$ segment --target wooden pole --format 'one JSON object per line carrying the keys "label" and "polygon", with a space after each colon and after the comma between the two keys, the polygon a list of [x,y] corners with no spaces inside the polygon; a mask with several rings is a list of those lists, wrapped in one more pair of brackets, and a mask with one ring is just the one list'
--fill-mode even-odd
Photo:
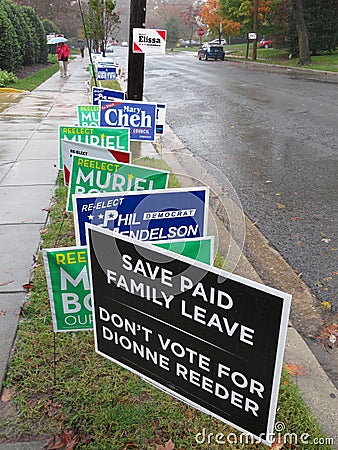
{"label": "wooden pole", "polygon": [[129,40],[128,72],[127,97],[128,100],[143,101],[144,72],[144,53],[133,53],[133,28],[145,28],[146,12],[146,0],[131,0],[130,7],[130,17]]}

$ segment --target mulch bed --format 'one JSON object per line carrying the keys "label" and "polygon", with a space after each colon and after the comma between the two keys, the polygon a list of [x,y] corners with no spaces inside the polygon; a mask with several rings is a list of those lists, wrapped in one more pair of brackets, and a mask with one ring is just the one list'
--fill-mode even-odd
{"label": "mulch bed", "polygon": [[29,65],[15,71],[15,74],[19,80],[26,78],[38,71],[47,67],[50,64],[35,64],[33,65]]}

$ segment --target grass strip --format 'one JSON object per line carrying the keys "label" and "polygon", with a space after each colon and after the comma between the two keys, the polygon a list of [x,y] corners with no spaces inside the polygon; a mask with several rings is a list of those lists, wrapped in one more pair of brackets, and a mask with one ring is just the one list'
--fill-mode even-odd
{"label": "grass strip", "polygon": [[56,63],[48,66],[36,72],[30,76],[14,83],[11,83],[9,87],[22,90],[27,90],[31,91],[48,79],[59,70],[59,65]]}
{"label": "grass strip", "polygon": [[[33,286],[22,310],[15,349],[9,365],[7,377],[4,383],[8,401],[0,403],[0,443],[65,436],[79,448],[107,450],[132,449],[155,450],[157,445],[172,439],[176,449],[184,450],[229,448],[230,443],[218,444],[215,435],[220,432],[224,439],[238,440],[236,445],[231,444],[231,448],[252,450],[267,449],[265,445],[252,443],[230,427],[188,406],[144,382],[137,376],[94,353],[93,332],[63,333],[54,333],[53,329],[43,262],[40,254],[34,271]],[[297,442],[287,442],[285,447],[276,448],[299,449],[319,448],[308,443],[302,444],[299,440],[304,433],[311,438],[326,440],[315,419],[303,402],[290,376],[283,369],[276,421],[284,423],[283,433],[289,433],[297,437]],[[60,173],[50,210],[48,226],[41,233],[41,248],[61,247],[75,245],[73,219],[72,214],[65,212],[67,189],[63,184],[63,178]],[[170,170],[163,160],[150,158],[137,159],[137,164]],[[169,187],[179,187],[179,181],[171,174]],[[210,442],[200,442],[204,434],[212,433]],[[332,446],[321,444],[321,450],[331,450]]]}

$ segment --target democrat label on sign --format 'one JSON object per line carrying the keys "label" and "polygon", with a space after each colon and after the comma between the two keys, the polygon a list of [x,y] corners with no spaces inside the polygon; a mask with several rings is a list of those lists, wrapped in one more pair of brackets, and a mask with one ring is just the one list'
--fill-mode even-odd
{"label": "democrat label on sign", "polygon": [[67,206],[67,211],[73,211],[72,195],[75,194],[109,192],[140,191],[166,188],[169,180],[169,172],[165,171],[132,164],[124,164],[107,160],[103,160],[94,158],[79,157],[74,155],[72,159],[72,165],[68,191]]}
{"label": "democrat label on sign", "polygon": [[81,127],[98,127],[99,125],[99,115],[100,109],[98,105],[78,105],[77,108],[77,113],[78,125]]}
{"label": "democrat label on sign", "polygon": [[92,89],[92,105],[99,105],[100,100],[101,101],[109,101],[124,100],[125,98],[125,93],[121,91],[119,91],[93,86]]}
{"label": "democrat label on sign", "polygon": [[129,128],[93,127],[59,126],[59,169],[63,171],[62,150],[62,140],[66,140],[76,142],[112,149],[123,151],[129,151],[130,145],[129,132]]}
{"label": "democrat label on sign", "polygon": [[207,232],[207,227],[209,192],[209,188],[180,188],[168,190],[164,189],[145,192],[127,192],[122,195],[114,193],[95,195],[74,195],[73,199],[75,232],[77,245],[86,245],[85,224],[90,223],[116,231],[139,240],[158,241],[164,240],[196,238],[206,236]]}
{"label": "democrat label on sign", "polygon": [[156,29],[133,28],[133,53],[159,54],[165,54],[166,44],[166,30]]}
{"label": "democrat label on sign", "polygon": [[43,249],[43,255],[51,309],[54,332],[78,331],[92,329],[93,327],[90,285],[88,274],[88,262],[87,249],[83,247],[66,247],[62,248]]}
{"label": "democrat label on sign", "polygon": [[156,111],[157,105],[154,103],[125,101],[117,102],[110,102],[100,101],[100,127],[126,127],[130,129],[130,140],[135,141],[147,141],[152,142],[155,140],[156,120]]}
{"label": "democrat label on sign", "polygon": [[155,242],[152,244],[163,249],[168,250],[181,255],[209,265],[213,265],[214,259],[214,236],[208,237],[194,238],[182,240],[169,240],[165,241]]}
{"label": "democrat label on sign", "polygon": [[97,353],[130,370],[161,389],[194,407],[217,418],[243,432],[249,433],[262,442],[271,445],[290,306],[291,296],[282,292],[198,262],[191,263],[191,259],[169,252],[165,253],[153,246],[89,224],[87,230],[89,269],[92,289],[95,347]]}
{"label": "democrat label on sign", "polygon": [[131,151],[124,151],[109,149],[102,147],[75,142],[64,140],[63,139],[61,144],[62,148],[63,169],[64,175],[64,184],[68,186],[69,182],[72,164],[72,157],[75,155],[80,156],[91,157],[95,157],[99,159],[103,159],[125,163],[131,163]]}

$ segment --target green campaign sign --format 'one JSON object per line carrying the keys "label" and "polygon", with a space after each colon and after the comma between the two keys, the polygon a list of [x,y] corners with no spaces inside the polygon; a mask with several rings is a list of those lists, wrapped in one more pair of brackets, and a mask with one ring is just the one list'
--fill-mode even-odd
{"label": "green campaign sign", "polygon": [[[88,274],[88,258],[87,247],[76,246],[60,248],[43,249],[43,255],[50,303],[51,307],[53,326],[54,332],[81,331],[93,329],[93,323],[91,297],[91,289],[90,280]],[[213,260],[213,249],[214,237],[206,237],[204,238],[195,238],[183,240],[170,240],[158,243],[154,243],[154,245],[208,264],[212,264]]]}
{"label": "green campaign sign", "polygon": [[59,126],[59,170],[63,170],[62,147],[62,141],[66,140],[108,148],[112,150],[129,151],[130,147],[130,132],[129,128],[99,127],[64,126]]}
{"label": "green campaign sign", "polygon": [[73,211],[72,194],[136,191],[151,190],[167,188],[169,176],[169,172],[140,166],[93,158],[82,157],[74,155],[72,159],[72,166],[68,192],[67,207],[67,211]]}
{"label": "green campaign sign", "polygon": [[99,105],[78,105],[77,108],[77,112],[78,122],[79,126],[92,127],[99,127],[99,119],[100,109]]}
{"label": "green campaign sign", "polygon": [[60,332],[88,330],[93,328],[92,307],[91,302],[90,283],[88,275],[88,260],[86,247],[62,247],[64,248],[43,249],[43,255],[46,275],[51,308],[54,332]]}
{"label": "green campaign sign", "polygon": [[200,262],[208,264],[213,266],[214,254],[214,236],[209,237],[193,238],[181,240],[170,240],[158,242],[152,242],[152,244],[156,246],[190,258]]}

